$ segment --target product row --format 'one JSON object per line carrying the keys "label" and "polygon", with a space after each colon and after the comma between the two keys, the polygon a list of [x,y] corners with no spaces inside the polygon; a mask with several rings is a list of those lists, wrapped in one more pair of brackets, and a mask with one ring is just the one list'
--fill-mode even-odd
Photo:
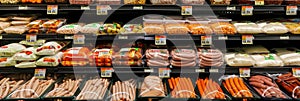
{"label": "product row", "polygon": [[[300,66],[300,58],[299,49],[291,47],[285,48],[278,48],[268,49],[262,46],[249,46],[241,48],[228,48],[227,50],[223,50],[203,48],[200,47],[196,49],[187,47],[153,48],[144,49],[140,47],[132,48],[120,48],[111,45],[103,47],[90,48],[86,47],[75,47],[69,48],[65,47],[71,42],[65,42],[55,41],[45,42],[45,40],[40,40],[37,42],[32,42],[22,41],[19,43],[13,43],[6,45],[0,47],[0,67],[7,67],[14,66],[18,68],[47,67],[56,67],[60,65],[65,66],[90,66],[107,67],[118,66],[141,67],[145,66],[148,67],[183,67],[220,67],[227,65],[234,67],[242,66],[255,67],[271,67],[294,66]],[[29,46],[27,48],[23,45]]]}
{"label": "product row", "polygon": [[212,79],[207,76],[197,78],[183,77],[172,77],[167,79],[163,79],[157,76],[146,76],[145,78],[124,80],[104,78],[82,75],[77,75],[76,77],[73,75],[47,75],[45,79],[38,79],[37,77],[33,77],[29,74],[11,75],[3,75],[0,82],[1,88],[1,99],[19,100],[20,99],[50,99],[61,98],[79,100],[93,100],[128,101],[139,100],[145,98],[156,98],[179,99],[187,98],[192,99],[217,99],[221,100],[246,99],[262,99],[284,100],[299,99],[300,97],[299,91],[300,81],[290,73],[278,74],[273,75],[255,74],[247,78],[241,78],[235,75],[227,75],[223,76],[218,80]]}
{"label": "product row", "polygon": [[297,19],[286,19],[266,20],[255,23],[247,21],[248,22],[238,21],[233,21],[230,19],[222,19],[215,17],[199,17],[183,18],[180,16],[165,16],[147,15],[143,17],[143,24],[128,24],[122,25],[118,23],[94,23],[86,24],[82,23],[70,24],[66,24],[66,19],[43,19],[33,20],[38,18],[34,16],[24,17],[18,16],[0,17],[0,33],[4,32],[8,34],[21,34],[25,33],[36,34],[47,33],[70,34],[79,34],[77,33],[86,34],[107,35],[126,34],[145,34],[149,35],[154,34],[191,34],[195,35],[204,34],[260,34],[266,33],[267,34],[284,34],[289,32],[295,34],[300,34],[300,25]]}

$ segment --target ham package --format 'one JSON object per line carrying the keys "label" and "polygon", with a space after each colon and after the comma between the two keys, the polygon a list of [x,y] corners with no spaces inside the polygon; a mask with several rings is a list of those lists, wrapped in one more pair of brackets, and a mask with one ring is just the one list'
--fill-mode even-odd
{"label": "ham package", "polygon": [[63,54],[64,53],[60,52],[55,55],[53,56],[46,56],[38,60],[36,63],[37,66],[45,66],[54,67],[58,66],[61,61]]}
{"label": "ham package", "polygon": [[227,65],[232,66],[252,66],[256,63],[255,62],[250,55],[246,54],[234,53],[227,53],[225,56],[225,60],[227,64]]}
{"label": "ham package", "polygon": [[122,48],[121,50],[114,55],[113,56],[114,60],[113,63],[114,65],[125,66],[140,66],[142,63],[142,59],[141,61],[142,55],[142,49],[138,48]]}
{"label": "ham package", "polygon": [[112,49],[98,49],[94,50],[92,54],[90,56],[89,61],[91,66],[104,66],[111,67],[112,65]]}
{"label": "ham package", "polygon": [[222,66],[223,62],[224,64],[223,54],[220,50],[214,49],[198,49],[198,53],[199,59],[200,64],[198,64],[202,67],[211,66],[218,67]]}
{"label": "ham package", "polygon": [[156,76],[148,76],[146,77],[145,77],[144,81],[141,86],[140,91],[140,96],[143,97],[160,97],[165,96],[165,93],[163,83],[160,77]]}
{"label": "ham package", "polygon": [[277,55],[280,57],[283,62],[285,66],[300,66],[300,54],[295,52],[299,51],[299,49],[295,48],[276,48],[272,50],[276,51]]}
{"label": "ham package", "polygon": [[63,57],[62,65],[65,66],[84,66],[88,64],[89,59],[88,58],[89,53],[90,55],[90,50],[86,47],[75,47],[71,48],[65,51]]}
{"label": "ham package", "polygon": [[195,51],[192,49],[174,49],[173,51],[172,49],[171,56],[172,56],[171,65],[177,67],[192,67],[196,66],[196,60],[197,56]]}
{"label": "ham package", "polygon": [[37,48],[32,47],[28,47],[30,48],[27,48],[20,52],[15,54],[13,57],[14,60],[19,61],[33,61],[39,58],[37,57],[39,56],[35,55],[35,49]]}
{"label": "ham package", "polygon": [[255,61],[255,62],[254,66],[257,67],[261,67],[276,66],[282,66],[284,65],[281,59],[275,54],[263,54],[261,55],[251,55],[251,56]]}
{"label": "ham package", "polygon": [[41,46],[36,49],[36,54],[39,55],[54,55],[64,47],[67,45],[67,42],[60,42],[50,41],[52,42],[48,42]]}
{"label": "ham package", "polygon": [[152,66],[166,66],[170,65],[169,60],[169,53],[167,49],[150,49],[146,50],[147,65],[151,67]]}
{"label": "ham package", "polygon": [[27,48],[26,47],[18,43],[10,43],[12,44],[5,45],[0,47],[0,56],[7,57],[13,56],[14,54],[23,50]]}

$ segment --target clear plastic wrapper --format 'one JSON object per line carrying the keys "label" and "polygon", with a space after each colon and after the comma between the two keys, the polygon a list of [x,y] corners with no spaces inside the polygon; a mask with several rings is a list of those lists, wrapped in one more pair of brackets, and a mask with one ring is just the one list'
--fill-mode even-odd
{"label": "clear plastic wrapper", "polygon": [[[94,79],[90,79],[86,81],[85,85],[79,94],[76,98],[76,100],[104,100],[104,97],[109,86],[110,82],[108,79],[100,78],[92,78]],[[90,96],[91,95],[93,96]]]}
{"label": "clear plastic wrapper", "polygon": [[217,22],[219,23],[214,23],[210,25],[213,30],[215,34],[236,34],[237,31],[236,31],[235,27],[231,24],[227,22]]}
{"label": "clear plastic wrapper", "polygon": [[34,61],[23,61],[18,63],[14,66],[17,68],[36,68],[37,66],[36,67],[36,62]]}
{"label": "clear plastic wrapper", "polygon": [[300,92],[299,94],[300,88],[300,82],[298,78],[294,76],[292,76],[294,75],[290,72],[282,74],[281,74],[278,76],[277,76],[276,80],[275,80],[277,84],[287,92],[287,94],[296,99],[299,99],[300,97]]}
{"label": "clear plastic wrapper", "polygon": [[290,22],[288,23],[284,23],[284,25],[289,29],[289,33],[290,32],[293,34],[300,34],[300,24],[298,23],[294,23]]}
{"label": "clear plastic wrapper", "polygon": [[39,57],[35,55],[35,49],[37,48],[32,47],[28,47],[30,48],[27,48],[18,53],[16,53],[13,57],[14,60],[19,61],[28,61],[35,60]]}
{"label": "clear plastic wrapper", "polygon": [[11,24],[8,22],[0,22],[0,30],[2,30],[10,26]]}
{"label": "clear plastic wrapper", "polygon": [[65,25],[58,29],[57,30],[56,32],[59,34],[76,34],[80,32],[82,27],[80,25],[74,24],[68,24],[70,25]]}
{"label": "clear plastic wrapper", "polygon": [[284,64],[282,60],[275,54],[263,54],[261,55],[251,55],[251,56],[255,61],[255,62],[254,66],[257,67],[269,67],[280,66],[284,66]]}
{"label": "clear plastic wrapper", "polygon": [[39,46],[43,46],[41,45],[45,44],[46,40],[41,39],[39,40],[38,40],[34,42],[29,42],[25,40],[18,42],[21,44],[28,46],[35,46],[33,47]]}
{"label": "clear plastic wrapper", "polygon": [[18,43],[10,43],[12,44],[5,45],[0,47],[0,56],[7,57],[13,56],[15,53],[20,52],[25,49],[26,49],[26,47]]}
{"label": "clear plastic wrapper", "polygon": [[124,4],[145,4],[146,2],[146,0],[124,0]]}
{"label": "clear plastic wrapper", "polygon": [[166,66],[170,65],[169,60],[169,53],[167,49],[148,49],[145,54],[147,59],[147,65],[151,67],[152,66]]}
{"label": "clear plastic wrapper", "polygon": [[71,48],[65,51],[63,56],[62,63],[60,63],[64,66],[84,66],[88,64],[89,62],[89,60],[88,55],[90,54],[90,50],[86,47],[74,47],[72,48]]}
{"label": "clear plastic wrapper", "polygon": [[[172,80],[176,80],[176,82],[173,81],[172,83],[172,87],[170,87],[170,94],[171,98],[199,98],[199,96],[195,93],[193,84],[190,78],[183,77],[179,77],[175,78],[171,77],[170,79]],[[171,82],[168,83],[171,84]]]}
{"label": "clear plastic wrapper", "polygon": [[253,98],[254,96],[251,91],[247,86],[245,82],[244,83],[243,79],[235,75],[225,75],[220,78],[222,81],[222,83],[226,90],[229,91],[230,94],[235,98]]}
{"label": "clear plastic wrapper", "polygon": [[204,67],[208,66],[212,66],[219,67],[223,65],[224,63],[223,53],[219,50],[215,49],[200,49],[199,47],[198,52],[199,62],[199,66]]}
{"label": "clear plastic wrapper", "polygon": [[234,25],[236,28],[238,33],[241,34],[256,34],[263,33],[262,28],[260,28],[257,24],[253,23],[235,23]]}
{"label": "clear plastic wrapper", "polygon": [[28,22],[36,18],[33,16],[14,16],[16,17],[12,17],[11,20],[22,21],[28,21]]}
{"label": "clear plastic wrapper", "polygon": [[130,80],[124,81],[123,82],[119,81],[115,82],[111,87],[110,93],[107,97],[106,100],[109,101],[118,101],[122,100],[129,101],[134,101],[136,98],[136,94],[137,82],[135,80],[131,79]]}
{"label": "clear plastic wrapper", "polygon": [[92,24],[88,24],[82,27],[81,32],[81,33],[88,34],[95,34],[99,33],[99,29],[101,25],[97,23],[90,23]]}
{"label": "clear plastic wrapper", "polygon": [[0,57],[0,67],[6,67],[15,66],[16,65],[16,61],[14,60],[12,59],[14,58],[8,57]]}
{"label": "clear plastic wrapper", "polygon": [[121,4],[121,0],[95,0],[93,1],[97,4],[106,5],[114,5]]}
{"label": "clear plastic wrapper", "polygon": [[45,22],[42,24],[43,28],[56,28],[54,29],[61,27],[66,21],[66,19],[51,19],[53,20],[49,20]]}
{"label": "clear plastic wrapper", "polygon": [[3,22],[5,22],[9,20],[11,18],[7,17],[0,17],[0,21]]}
{"label": "clear plastic wrapper", "polygon": [[267,33],[268,34],[284,34],[290,31],[282,24],[280,23],[270,23],[268,24],[264,23],[260,23],[259,26],[264,26],[262,28],[263,32]]}
{"label": "clear plastic wrapper", "polygon": [[280,57],[283,62],[285,66],[300,66],[300,54],[295,52],[297,51],[296,50],[298,51],[298,49],[295,49],[294,50],[290,48],[276,48],[272,50],[276,51],[276,54]]}
{"label": "clear plastic wrapper", "polygon": [[177,1],[178,0],[150,0],[151,3],[155,5],[175,5]]}
{"label": "clear plastic wrapper", "polygon": [[44,66],[55,67],[59,65],[61,61],[63,54],[62,52],[58,52],[56,55],[52,56],[47,56],[43,57],[37,61],[36,60],[36,65],[39,66]]}
{"label": "clear plastic wrapper", "polygon": [[53,89],[51,89],[48,93],[47,91],[47,95],[46,93],[44,97],[47,98],[63,97],[70,97],[74,96],[75,93],[77,89],[78,89],[82,82],[82,79],[78,79],[66,77],[60,82],[56,82],[54,85]]}
{"label": "clear plastic wrapper", "polygon": [[127,24],[123,26],[123,30],[125,30],[121,33],[124,34],[131,34],[144,33],[143,26],[140,24]]}
{"label": "clear plastic wrapper", "polygon": [[20,0],[0,0],[1,3],[4,4],[16,4],[20,2]]}
{"label": "clear plastic wrapper", "polygon": [[189,30],[185,24],[185,21],[183,20],[167,20],[165,21],[165,25],[166,33],[169,34],[188,34]]}
{"label": "clear plastic wrapper", "polygon": [[4,29],[5,33],[12,34],[21,34],[25,33],[28,29],[27,30],[26,26],[12,26],[8,27]]}
{"label": "clear plastic wrapper", "polygon": [[189,22],[188,26],[189,30],[192,34],[212,34],[213,32],[213,31],[209,25],[208,26],[209,21],[208,20],[191,18],[190,20],[189,18],[188,24]]}
{"label": "clear plastic wrapper", "polygon": [[144,28],[144,32],[145,30],[146,34],[165,34],[165,28],[163,20],[163,16],[153,15],[147,15],[143,17],[143,21],[145,22],[143,22]]}
{"label": "clear plastic wrapper", "polygon": [[120,24],[116,23],[109,23],[105,24],[102,24],[100,27],[100,33],[99,31],[100,35],[108,35],[106,34],[111,35],[115,35],[120,33],[122,28]]}
{"label": "clear plastic wrapper", "polygon": [[36,52],[37,55],[54,55],[69,43],[67,42],[61,42],[52,41],[48,42],[41,46],[37,48],[35,52]]}
{"label": "clear plastic wrapper", "polygon": [[37,29],[41,28],[42,24],[46,21],[44,20],[37,20],[33,21],[28,24],[27,23],[27,27],[32,28],[30,29],[35,29],[33,28]]}
{"label": "clear plastic wrapper", "polygon": [[140,48],[123,48],[118,51],[120,52],[117,52],[117,53],[113,55],[113,58],[116,60],[128,60],[132,59],[135,60],[139,60],[141,59],[143,55],[142,54],[142,49]]}
{"label": "clear plastic wrapper", "polygon": [[[224,93],[220,85],[215,81],[211,79],[205,78],[206,79],[202,78],[200,78],[196,81],[196,85],[198,89],[197,89],[200,93],[201,98],[204,99],[224,99],[229,100],[231,99],[227,99],[225,98],[230,98],[229,96]],[[213,88],[208,88],[211,87]]]}
{"label": "clear plastic wrapper", "polygon": [[232,0],[210,0],[212,6],[213,5],[230,5],[231,1]]}
{"label": "clear plastic wrapper", "polygon": [[284,0],[285,2],[285,4],[290,5],[299,5],[300,3],[300,1],[298,0]]}
{"label": "clear plastic wrapper", "polygon": [[264,0],[265,5],[281,5],[283,2],[283,0]]}
{"label": "clear plastic wrapper", "polygon": [[146,78],[145,76],[143,83],[141,84],[139,96],[142,97],[162,97],[166,96],[165,93],[166,92],[164,88],[165,88],[163,83],[160,77],[156,76],[147,76]]}
{"label": "clear plastic wrapper", "polygon": [[91,54],[89,58],[90,64],[92,66],[105,66],[109,67],[112,66],[112,49],[97,49],[95,50],[94,50],[92,54]]}
{"label": "clear plastic wrapper", "polygon": [[88,5],[92,3],[92,0],[69,0],[70,4],[74,4],[83,5]]}
{"label": "clear plastic wrapper", "polygon": [[184,4],[200,5],[203,5],[205,2],[205,0],[182,0],[180,1]]}
{"label": "clear plastic wrapper", "polygon": [[227,53],[225,56],[225,60],[227,64],[227,65],[232,66],[253,66],[255,62],[250,55],[246,54],[234,53]]}
{"label": "clear plastic wrapper", "polygon": [[247,47],[243,47],[243,51],[244,50],[246,54],[259,54],[264,53],[265,54],[270,53],[270,51],[264,47],[262,46],[249,46]]}
{"label": "clear plastic wrapper", "polygon": [[171,64],[172,66],[179,67],[191,67],[196,66],[196,60],[197,56],[196,52],[192,49],[173,49],[171,52],[171,58],[172,56]]}

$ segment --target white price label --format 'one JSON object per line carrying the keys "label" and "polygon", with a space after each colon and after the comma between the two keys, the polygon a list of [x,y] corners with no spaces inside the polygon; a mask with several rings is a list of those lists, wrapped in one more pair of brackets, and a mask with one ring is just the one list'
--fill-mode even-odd
{"label": "white price label", "polygon": [[253,35],[243,35],[242,38],[242,44],[253,44],[253,39],[254,39]]}
{"label": "white price label", "polygon": [[111,7],[108,5],[100,5],[96,7],[97,13],[97,15],[108,15],[108,10],[111,10]]}
{"label": "white price label", "polygon": [[250,68],[239,68],[239,71],[240,77],[250,77],[250,72],[251,72]]}
{"label": "white price label", "polygon": [[44,79],[46,75],[46,68],[38,68],[40,69],[35,69],[34,75],[35,77],[40,79]]}
{"label": "white price label", "polygon": [[298,7],[296,6],[286,6],[286,15],[297,15],[297,13]]}
{"label": "white price label", "polygon": [[128,39],[128,36],[119,35],[118,38],[119,39]]}
{"label": "white price label", "polygon": [[264,5],[264,0],[255,0],[255,5]]}
{"label": "white price label", "polygon": [[65,38],[66,39],[73,39],[73,36],[66,35]]}
{"label": "white price label", "polygon": [[47,14],[52,15],[57,15],[58,13],[58,5],[47,5]]}
{"label": "white price label", "polygon": [[81,6],[81,10],[90,10],[90,6]]}
{"label": "white price label", "polygon": [[159,68],[159,77],[164,78],[169,78],[170,76],[170,72],[171,72],[170,68]]}
{"label": "white price label", "polygon": [[212,45],[212,36],[201,36],[201,43],[202,47],[204,45]]}
{"label": "white price label", "polygon": [[155,35],[155,45],[166,45],[166,36],[164,35]]}
{"label": "white price label", "polygon": [[211,73],[215,73],[219,72],[219,69],[209,69],[210,74]]}
{"label": "white price label", "polygon": [[280,36],[280,39],[283,40],[289,40],[291,38],[288,36]]}
{"label": "white price label", "polygon": [[228,6],[226,9],[226,10],[231,11],[235,11],[236,9],[236,7],[235,6],[231,7]]}
{"label": "white price label", "polygon": [[193,12],[192,6],[181,6],[181,15],[192,15],[192,10]]}
{"label": "white price label", "polygon": [[205,69],[195,69],[195,73],[196,72],[202,73],[205,72]]}
{"label": "white price label", "polygon": [[218,40],[228,40],[228,36],[220,36],[219,35]]}
{"label": "white price label", "polygon": [[28,6],[24,6],[20,5],[18,9],[21,10],[28,10]]}
{"label": "white price label", "polygon": [[101,77],[112,77],[112,73],[114,72],[113,68],[101,68]]}
{"label": "white price label", "polygon": [[242,6],[242,8],[241,15],[246,16],[253,15],[253,8],[254,10],[253,6]]}
{"label": "white price label", "polygon": [[85,44],[85,36],[83,35],[74,35],[73,44]]}
{"label": "white price label", "polygon": [[154,72],[153,68],[149,68],[151,69],[144,69],[145,74],[146,73],[150,73]]}
{"label": "white price label", "polygon": [[133,9],[138,10],[142,10],[143,8],[143,6],[134,6]]}
{"label": "white price label", "polygon": [[37,35],[35,34],[27,34],[26,37],[26,41],[29,42],[36,42],[37,40]]}

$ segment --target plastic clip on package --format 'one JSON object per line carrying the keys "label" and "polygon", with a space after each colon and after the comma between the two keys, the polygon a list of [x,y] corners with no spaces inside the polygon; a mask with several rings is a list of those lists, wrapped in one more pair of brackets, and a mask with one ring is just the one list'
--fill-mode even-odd
{"label": "plastic clip on package", "polygon": [[249,89],[244,82],[243,79],[237,76],[233,75],[227,75],[222,77],[221,76],[223,86],[225,87],[228,92],[229,90],[229,92],[233,97],[238,98],[252,98],[253,96],[252,92]]}
{"label": "plastic clip on package", "polygon": [[225,60],[227,64],[227,65],[232,66],[252,66],[256,63],[255,62],[250,55],[246,54],[236,53],[229,53],[225,55]]}
{"label": "plastic clip on package", "polygon": [[146,50],[146,54],[145,52],[147,59],[147,65],[151,67],[152,66],[166,66],[170,65],[169,58],[169,53],[167,49],[150,49]]}
{"label": "plastic clip on package", "polygon": [[161,79],[162,78],[160,78],[157,76],[148,76],[146,77],[145,77],[144,81],[141,86],[140,91],[140,96],[143,97],[162,97],[166,96],[165,93],[163,83]]}
{"label": "plastic clip on package", "polygon": [[59,65],[61,61],[63,54],[62,52],[58,52],[56,55],[52,56],[46,56],[40,59],[36,62],[36,66],[46,66],[55,67]]}
{"label": "plastic clip on package", "polygon": [[224,93],[223,92],[223,91],[220,85],[216,82],[211,79],[205,78],[206,79],[199,78],[196,82],[197,87],[200,93],[202,99],[225,99],[229,96]]}
{"label": "plastic clip on package", "polygon": [[298,78],[294,76],[293,75],[293,74],[289,72],[289,73],[282,74],[277,77],[276,79],[276,83],[284,89],[287,93],[288,94],[292,97],[298,99],[300,98],[300,82]]}
{"label": "plastic clip on package", "polygon": [[173,49],[171,53],[172,58],[171,63],[172,66],[179,67],[192,67],[196,66],[196,61],[197,55],[195,51],[196,50],[190,49]]}
{"label": "plastic clip on package", "polygon": [[100,78],[98,79],[91,79],[86,82],[85,85],[79,94],[76,98],[76,100],[104,100],[104,97],[110,83],[108,79]]}
{"label": "plastic clip on package", "polygon": [[193,84],[190,78],[180,77],[175,78],[171,77],[170,79],[172,80],[168,80],[170,85],[170,90],[171,92],[170,91],[171,98],[201,98],[195,93]]}
{"label": "plastic clip on package", "polygon": [[62,82],[56,83],[54,84],[54,88],[44,96],[47,98],[56,97],[70,97],[74,96],[74,95],[76,91],[79,87],[82,81],[82,79],[76,79],[74,80],[69,78],[65,78]]}
{"label": "plastic clip on package", "polygon": [[130,80],[124,81],[122,82],[118,81],[113,84],[111,88],[112,88],[110,94],[107,98],[106,100],[109,101],[118,101],[122,100],[129,101],[134,101],[136,98],[136,90],[137,84],[135,80],[131,79]]}
{"label": "plastic clip on package", "polygon": [[23,50],[27,48],[26,47],[18,43],[10,43],[12,44],[5,45],[0,47],[0,56],[7,57],[13,56],[14,54]]}
{"label": "plastic clip on package", "polygon": [[219,67],[223,65],[224,61],[223,54],[220,50],[214,49],[198,49],[199,63],[200,61],[199,65],[202,67],[210,66],[214,66]]}

